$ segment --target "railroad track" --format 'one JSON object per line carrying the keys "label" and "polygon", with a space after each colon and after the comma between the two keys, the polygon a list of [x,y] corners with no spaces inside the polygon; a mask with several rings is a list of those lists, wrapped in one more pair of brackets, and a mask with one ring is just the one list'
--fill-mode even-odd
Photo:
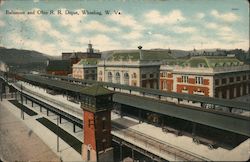
{"label": "railroad track", "polygon": [[[186,161],[211,161],[211,160],[191,152],[182,149],[172,145],[164,141],[159,140],[152,137],[130,128],[126,128],[126,127],[113,121],[112,122],[112,131],[114,132],[113,135],[119,134],[125,137],[125,136],[131,139],[132,139],[133,142],[135,142],[143,144],[144,148],[142,149],[149,149],[146,151],[148,151],[162,158],[165,159],[164,156],[165,155],[171,156],[173,158],[177,160]],[[154,151],[152,150],[158,151],[158,154],[152,152]],[[125,138],[122,139],[125,140]]]}

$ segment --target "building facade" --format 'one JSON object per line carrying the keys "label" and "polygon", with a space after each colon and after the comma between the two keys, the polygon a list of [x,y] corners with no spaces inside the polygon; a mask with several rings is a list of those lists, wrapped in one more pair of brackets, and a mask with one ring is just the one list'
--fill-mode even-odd
{"label": "building facade", "polygon": [[66,76],[71,73],[71,64],[70,60],[49,60],[47,61],[46,72],[48,74],[57,75]]}
{"label": "building facade", "polygon": [[93,80],[97,80],[97,64],[98,60],[93,58],[89,58],[87,59],[83,59],[76,64],[73,65],[72,70],[73,68],[72,76],[73,78],[82,79]]}
{"label": "building facade", "polygon": [[245,64],[237,59],[236,58],[228,57],[196,56],[198,57],[193,57],[178,65],[162,65],[160,69],[160,90],[171,91],[181,93],[195,94],[213,97],[223,98],[230,99],[238,97],[249,94],[250,90],[250,66]]}
{"label": "building facade", "polygon": [[116,60],[110,61],[111,60],[107,61],[103,61],[99,63],[98,64],[98,71],[97,69],[98,77],[98,81],[109,82],[113,83],[122,84],[133,86],[152,88],[158,89],[156,88],[160,87],[158,86],[159,80],[159,71],[160,65],[159,61],[146,61],[142,60],[132,61],[134,60],[125,61],[119,60],[121,61],[114,61]]}
{"label": "building facade", "polygon": [[[152,51],[148,52],[149,51],[144,51],[139,48],[139,50],[131,52],[125,52],[113,54],[111,57],[98,63],[97,72],[97,79],[98,81],[109,82],[119,84],[142,87],[158,89],[159,87],[159,75],[160,61],[158,60],[153,60],[153,58],[148,58],[153,56],[152,55]],[[157,54],[154,55],[157,56]]]}
{"label": "building facade", "polygon": [[[92,44],[89,43],[88,45],[87,52],[76,52],[62,53],[62,59],[60,60],[48,60],[47,63],[46,72],[47,74],[62,75],[73,75],[73,77],[82,79],[87,78],[91,79],[92,80],[96,80],[96,66],[94,67],[91,65],[86,65],[90,62],[94,62],[90,59],[96,60],[101,58],[101,54],[93,49]],[[85,61],[83,61],[74,68],[76,69],[73,69],[73,65],[77,64],[81,59],[85,59]],[[82,64],[85,64],[84,67],[85,70],[82,70]]]}

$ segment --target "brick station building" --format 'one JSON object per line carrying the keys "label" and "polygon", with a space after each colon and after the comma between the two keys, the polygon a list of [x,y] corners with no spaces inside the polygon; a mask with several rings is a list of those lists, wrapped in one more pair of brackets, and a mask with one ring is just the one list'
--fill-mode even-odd
{"label": "brick station building", "polygon": [[246,95],[250,93],[250,65],[247,65],[237,59],[233,57],[209,56],[196,56],[190,58],[185,61],[181,61],[175,65],[171,64],[161,65],[160,70],[160,88],[161,90],[177,92],[182,93],[194,94],[221,98],[230,99]]}

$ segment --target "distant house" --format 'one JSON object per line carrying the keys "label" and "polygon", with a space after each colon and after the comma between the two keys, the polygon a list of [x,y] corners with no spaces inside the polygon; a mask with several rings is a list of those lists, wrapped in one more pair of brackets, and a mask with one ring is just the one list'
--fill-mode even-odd
{"label": "distant house", "polygon": [[250,66],[245,64],[234,57],[216,56],[196,56],[186,60],[187,61],[182,61],[177,64],[172,64],[168,63],[160,67],[160,90],[171,91],[181,93],[195,94],[213,97],[223,98],[230,99],[242,96],[250,93]]}
{"label": "distant house", "polygon": [[66,76],[71,73],[71,64],[70,60],[48,60],[47,63],[46,72],[47,74],[60,75]]}

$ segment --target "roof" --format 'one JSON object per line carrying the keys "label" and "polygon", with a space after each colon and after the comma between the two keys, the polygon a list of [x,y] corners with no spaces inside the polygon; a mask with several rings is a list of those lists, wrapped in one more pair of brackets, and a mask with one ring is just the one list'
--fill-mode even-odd
{"label": "roof", "polygon": [[[221,129],[226,130],[245,135],[250,136],[249,125],[250,118],[230,113],[224,112],[215,111],[212,109],[204,109],[193,107],[195,106],[180,105],[168,102],[152,99],[145,97],[126,94],[120,93],[115,93],[113,101],[123,104],[128,105],[142,109],[172,116],[183,119],[214,127]],[[230,100],[220,99],[202,96],[185,94],[171,93],[164,92],[159,90],[149,89],[138,87],[134,87],[109,83],[101,83],[93,85],[93,87],[89,87],[85,88],[82,86],[57,80],[49,79],[44,77],[33,75],[23,75],[22,77],[26,80],[45,85],[77,93],[81,93],[89,95],[97,95],[112,94],[112,92],[104,88],[100,85],[104,85],[109,87],[113,87],[117,86],[123,89],[130,89],[134,91],[138,91],[142,93],[151,94],[156,94],[156,95],[183,99],[193,101],[199,101],[203,103],[210,103],[218,105],[222,105],[228,107],[232,107],[244,109],[249,111],[249,103],[242,102]],[[71,79],[67,77],[58,77],[60,78]],[[52,76],[51,74],[46,76]],[[84,80],[78,80],[84,82]]]}
{"label": "roof", "polygon": [[[142,50],[143,58],[143,60],[158,60],[169,59],[173,59],[173,56],[170,55],[168,51],[149,50]],[[110,57],[109,56],[107,60],[117,60],[115,61],[122,60],[130,60],[128,59],[135,60],[139,60],[140,56],[139,50],[132,50],[134,51],[130,51],[114,52]]]}
{"label": "roof", "polygon": [[70,61],[68,60],[50,60],[49,63],[46,68],[47,71],[70,71]]}
{"label": "roof", "polygon": [[86,58],[90,57],[95,58],[101,58],[101,54],[97,52],[92,53],[88,52],[65,52],[61,54],[64,56],[64,59],[80,58]]}
{"label": "roof", "polygon": [[78,58],[78,55],[76,53],[72,53],[69,58],[73,59],[74,58]]}
{"label": "roof", "polygon": [[141,109],[158,113],[178,118],[186,120],[205,125],[233,132],[244,135],[250,137],[250,124],[249,126],[250,119],[247,117],[242,116],[242,117],[236,116],[238,115],[222,112],[217,112],[213,110],[197,108],[192,106],[182,105],[177,105],[173,103],[166,102],[140,96],[132,96],[128,94],[119,93],[115,93],[113,97],[113,101],[122,104],[127,105]]}
{"label": "roof", "polygon": [[85,58],[87,59],[82,59],[76,64],[79,65],[96,65],[99,59],[95,58]]}
{"label": "roof", "polygon": [[167,59],[162,62],[164,65],[180,65],[184,63],[187,59],[183,59],[175,58],[177,59],[174,58],[172,59]]}
{"label": "roof", "polygon": [[195,56],[197,57],[192,57],[181,64],[183,66],[198,67],[202,67],[213,68],[218,67],[233,66],[237,66],[245,64],[239,60],[238,59],[234,57],[216,56]]}
{"label": "roof", "polygon": [[87,87],[81,90],[80,89],[80,93],[93,96],[97,96],[104,95],[112,94],[115,93],[107,89],[100,85],[96,84],[92,85],[94,86]]}

